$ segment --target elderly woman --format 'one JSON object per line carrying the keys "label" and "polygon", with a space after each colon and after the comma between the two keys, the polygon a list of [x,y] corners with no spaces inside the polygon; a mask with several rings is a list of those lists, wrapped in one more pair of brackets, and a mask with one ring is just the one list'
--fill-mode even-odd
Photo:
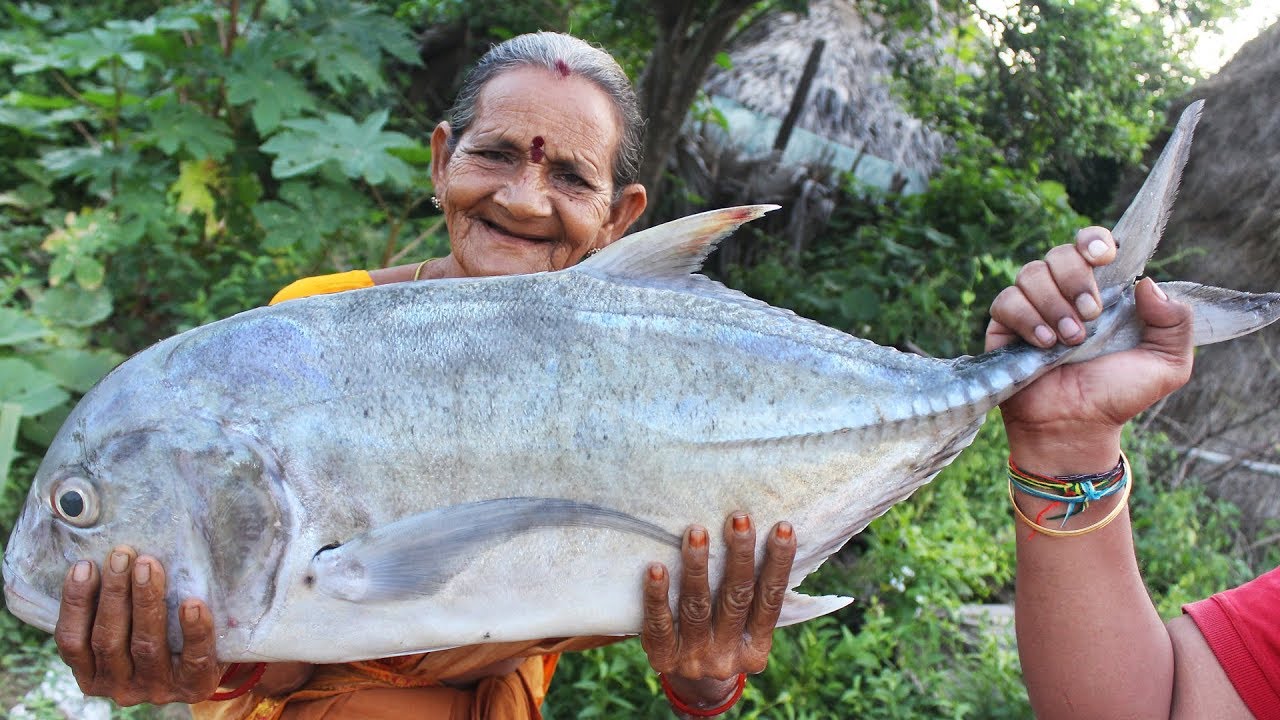
{"label": "elderly woman", "polygon": [[[518,37],[493,48],[470,74],[447,121],[437,126],[431,137],[436,203],[445,215],[452,250],[448,256],[399,267],[306,278],[282,290],[272,302],[413,280],[528,273],[563,269],[622,236],[646,207],[646,190],[636,183],[643,125],[630,81],[610,55],[568,35],[540,33]],[[297,663],[229,668],[217,666],[211,614],[201,601],[189,598],[178,608],[185,641],[180,655],[171,656],[165,634],[164,570],[155,559],[122,547],[113,551],[101,570],[83,560],[68,574],[55,640],[85,693],[111,697],[121,704],[189,702],[196,718],[536,718],[559,652],[604,645],[618,638],[566,638],[468,647],[379,661],[320,667]],[[783,522],[769,531],[766,559],[758,576],[754,564],[756,531],[746,513],[728,517],[723,530],[730,562],[714,603],[707,574],[709,531],[695,525],[685,533],[678,619],[670,616],[666,567],[656,563],[644,573],[645,614],[643,644],[676,709],[698,716],[717,714],[738,699],[745,674],[763,671],[795,547],[791,527]]]}

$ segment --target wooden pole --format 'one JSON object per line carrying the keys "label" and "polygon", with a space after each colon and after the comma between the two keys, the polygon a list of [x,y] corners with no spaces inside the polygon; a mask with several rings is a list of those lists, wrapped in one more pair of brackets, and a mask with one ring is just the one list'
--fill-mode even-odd
{"label": "wooden pole", "polygon": [[790,108],[782,123],[774,143],[774,149],[778,151],[784,151],[789,141],[790,136],[806,101],[825,46],[825,40],[818,38],[813,44],[795,94],[792,100]]}

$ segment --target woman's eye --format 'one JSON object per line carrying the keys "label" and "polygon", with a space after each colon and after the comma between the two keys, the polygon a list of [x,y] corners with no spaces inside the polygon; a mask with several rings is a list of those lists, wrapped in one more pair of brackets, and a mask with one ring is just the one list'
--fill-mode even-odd
{"label": "woman's eye", "polygon": [[572,173],[563,173],[559,175],[560,180],[565,183],[576,187],[589,188],[590,186],[584,178]]}
{"label": "woman's eye", "polygon": [[83,528],[91,526],[97,521],[100,509],[96,491],[92,484],[83,478],[73,477],[62,481],[55,486],[50,498],[52,507],[56,516],[71,525]]}
{"label": "woman's eye", "polygon": [[502,151],[492,150],[481,150],[474,153],[483,159],[498,162],[502,162],[507,161],[509,157],[508,154]]}

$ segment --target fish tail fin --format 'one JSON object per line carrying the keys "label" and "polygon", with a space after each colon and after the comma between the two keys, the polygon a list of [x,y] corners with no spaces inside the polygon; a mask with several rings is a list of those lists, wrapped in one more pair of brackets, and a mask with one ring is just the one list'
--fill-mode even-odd
{"label": "fish tail fin", "polygon": [[[1100,355],[1134,347],[1140,342],[1143,326],[1137,317],[1134,301],[1134,287],[1161,238],[1178,190],[1182,171],[1189,157],[1193,132],[1204,106],[1204,100],[1191,103],[1182,114],[1169,140],[1135,198],[1112,231],[1118,245],[1117,257],[1113,262],[1094,271],[1104,310],[1099,318],[1089,323],[1090,337],[1086,342],[1050,359],[1047,364],[1084,362]],[[1182,282],[1166,282],[1159,285],[1171,298],[1190,305],[1193,311],[1193,341],[1196,346],[1223,341],[1258,330],[1280,318],[1280,293],[1255,294]]]}
{"label": "fish tail fin", "polygon": [[1119,248],[1116,259],[1111,263],[1095,270],[1095,277],[1101,293],[1104,307],[1115,303],[1123,290],[1133,285],[1154,252],[1161,238],[1179,188],[1182,171],[1190,155],[1192,136],[1204,106],[1204,100],[1197,100],[1184,110],[1169,140],[1137,194],[1112,231]]}
{"label": "fish tail fin", "polygon": [[1256,331],[1280,318],[1280,293],[1255,294],[1186,282],[1163,282],[1158,285],[1172,299],[1188,304],[1193,312],[1193,344],[1199,346],[1224,341]]}

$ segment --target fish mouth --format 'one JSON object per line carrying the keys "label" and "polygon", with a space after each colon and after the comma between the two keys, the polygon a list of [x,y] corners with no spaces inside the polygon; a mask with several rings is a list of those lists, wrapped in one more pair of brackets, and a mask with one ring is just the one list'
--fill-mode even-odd
{"label": "fish mouth", "polygon": [[35,587],[17,577],[6,557],[3,567],[4,591],[6,609],[12,614],[27,623],[50,633],[54,631],[59,613],[59,604],[57,600],[42,593]]}

